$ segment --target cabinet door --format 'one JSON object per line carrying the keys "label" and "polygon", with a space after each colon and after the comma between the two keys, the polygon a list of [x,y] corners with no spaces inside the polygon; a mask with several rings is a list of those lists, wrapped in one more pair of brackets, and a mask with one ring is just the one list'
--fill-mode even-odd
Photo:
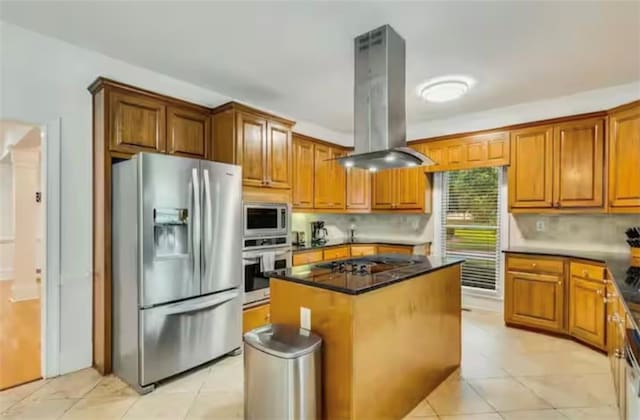
{"label": "cabinet door", "polygon": [[323,209],[328,209],[333,208],[333,182],[332,175],[334,164],[330,159],[332,159],[332,151],[330,147],[322,144],[315,144],[314,147],[314,208]]}
{"label": "cabinet door", "polygon": [[392,209],[395,205],[395,185],[396,169],[388,169],[372,174],[372,186],[371,190],[372,198],[372,209]]}
{"label": "cabinet door", "polygon": [[292,203],[294,208],[313,208],[314,192],[314,143],[295,136],[293,138],[293,159],[292,166],[293,170],[292,177]]}
{"label": "cabinet door", "polygon": [[238,163],[242,166],[243,178],[243,184],[249,186],[264,186],[266,177],[266,119],[247,113],[237,112],[237,148],[239,152],[237,157]]}
{"label": "cabinet door", "polygon": [[371,192],[370,173],[367,169],[355,168],[353,167],[346,170],[346,208],[349,210],[369,210],[371,206]]}
{"label": "cabinet door", "polygon": [[611,211],[640,213],[640,165],[640,103],[633,107],[611,113],[609,117],[609,206]]}
{"label": "cabinet door", "polygon": [[266,170],[267,174],[266,181],[267,185],[272,188],[288,189],[291,188],[291,183],[292,173],[291,169],[292,165],[292,147],[291,130],[289,126],[271,121],[267,125],[267,166]]}
{"label": "cabinet door", "polygon": [[350,246],[344,246],[342,247],[331,248],[323,250],[323,259],[324,261],[341,259],[346,258],[350,256]]}
{"label": "cabinet door", "polygon": [[425,203],[425,173],[423,168],[417,167],[415,168],[396,169],[394,191],[395,195],[394,202],[394,208],[410,210],[423,210]]}
{"label": "cabinet door", "polygon": [[505,320],[509,323],[518,324],[558,332],[562,331],[564,322],[563,314],[564,302],[564,287],[561,275],[515,272],[507,271],[505,282]]}
{"label": "cabinet door", "polygon": [[[331,186],[332,208],[337,209],[345,209],[346,197],[346,169],[336,161],[332,159],[331,164],[331,177],[326,180]],[[332,148],[331,153],[331,158],[334,159],[346,156],[347,154],[344,150]]]}
{"label": "cabinet door", "polygon": [[204,158],[210,140],[210,119],[208,114],[188,109],[175,107],[167,107],[167,130],[168,142],[167,153],[198,158]]}
{"label": "cabinet door", "polygon": [[518,130],[511,133],[511,165],[508,171],[508,178],[509,202],[510,208],[549,208],[553,206],[552,197],[552,184],[553,164],[552,135],[553,131],[551,126],[543,126]]}
{"label": "cabinet door", "polygon": [[375,255],[377,252],[377,247],[374,245],[351,245],[351,247],[350,252],[352,257],[366,256],[371,255]]}
{"label": "cabinet door", "polygon": [[605,335],[605,317],[604,286],[602,282],[597,282],[583,279],[572,275],[570,284],[569,301],[569,331],[571,335],[594,346],[604,349],[606,336]]}
{"label": "cabinet door", "polygon": [[165,124],[166,110],[164,103],[144,96],[128,93],[113,91],[110,95],[109,119],[111,128],[110,150],[129,153],[146,152],[165,152],[165,132],[166,128]]}
{"label": "cabinet door", "polygon": [[604,119],[597,118],[570,122],[554,126],[554,178],[553,197],[554,207],[603,207],[604,160],[604,139],[603,135]]}

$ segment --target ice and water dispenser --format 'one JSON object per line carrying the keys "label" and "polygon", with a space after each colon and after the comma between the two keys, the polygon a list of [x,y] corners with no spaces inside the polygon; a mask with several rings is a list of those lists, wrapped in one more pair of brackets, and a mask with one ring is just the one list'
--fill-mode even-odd
{"label": "ice and water dispenser", "polygon": [[183,208],[156,208],[154,211],[154,246],[156,258],[167,258],[186,257],[190,254],[189,239],[190,234],[189,229],[189,217],[188,210]]}

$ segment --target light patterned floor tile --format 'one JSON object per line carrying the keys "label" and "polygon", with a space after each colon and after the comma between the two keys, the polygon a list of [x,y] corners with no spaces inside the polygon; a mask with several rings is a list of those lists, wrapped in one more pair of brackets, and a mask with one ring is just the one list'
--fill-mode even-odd
{"label": "light patterned floor tile", "polygon": [[509,411],[551,408],[550,405],[513,378],[493,378],[489,379],[479,379],[468,381],[477,393],[485,400],[498,411]]}
{"label": "light patterned floor tile", "polygon": [[198,392],[210,374],[210,367],[208,366],[181,375],[159,384],[153,393],[162,393],[189,392]]}
{"label": "light patterned floor tile", "polygon": [[429,404],[439,416],[442,415],[468,414],[494,412],[495,410],[481,398],[479,394],[473,389],[465,381],[448,379],[435,389],[427,398]]}
{"label": "light patterned floor tile", "polygon": [[12,406],[16,404],[19,400],[15,399],[7,398],[0,398],[0,413],[4,412]]}
{"label": "light patterned floor tile", "polygon": [[95,398],[83,399],[79,401],[64,414],[61,419],[66,420],[120,420],[130,407],[137,401],[138,397],[117,397]]}
{"label": "light patterned floor tile", "polygon": [[99,383],[102,377],[98,372],[91,368],[87,368],[76,372],[55,378],[51,380],[28,397],[29,400],[64,399],[78,399],[83,397]]}
{"label": "light patterned floor tile", "polygon": [[244,407],[243,393],[239,392],[201,391],[187,413],[186,419],[191,420],[201,419],[222,420],[242,419]]}
{"label": "light patterned floor tile", "polygon": [[613,388],[609,374],[597,374],[591,375],[552,376],[536,377],[528,377],[516,378],[523,384],[549,403],[556,408],[584,407],[593,406],[603,406],[613,404],[616,402],[615,392]]}
{"label": "light patterned floor tile", "polygon": [[571,420],[619,420],[618,407],[608,406],[606,407],[582,408],[559,409],[560,412],[566,417]]}
{"label": "light patterned floor tile", "polygon": [[501,412],[499,413],[504,420],[566,420],[566,417],[558,411],[554,409],[546,409],[542,410],[531,410],[519,411]]}
{"label": "light patterned floor tile", "polygon": [[137,397],[138,393],[127,384],[117,377],[112,375],[110,375],[102,378],[99,382],[84,398],[94,399],[95,398],[108,398]]}
{"label": "light patterned floor tile", "polygon": [[59,418],[68,409],[77,402],[77,400],[71,399],[62,399],[44,400],[30,401],[29,399],[25,399],[16,404],[2,414],[0,418],[4,419],[29,420],[50,420]]}
{"label": "light patterned floor tile", "polygon": [[416,418],[433,417],[437,415],[426,399],[418,404],[407,416],[409,418]]}
{"label": "light patterned floor tile", "polygon": [[192,392],[176,393],[167,394],[153,393],[140,397],[126,413],[123,419],[130,420],[147,420],[158,419],[175,420],[184,419],[196,397],[196,393]]}
{"label": "light patterned floor tile", "polygon": [[466,379],[495,378],[508,377],[509,375],[506,371],[499,366],[499,364],[488,358],[479,354],[472,354],[463,356],[461,367],[458,372],[460,377]]}
{"label": "light patterned floor tile", "polygon": [[502,420],[502,418],[499,414],[495,413],[484,413],[482,414],[467,414],[463,415],[445,416],[440,416],[439,419],[446,420]]}
{"label": "light patterned floor tile", "polygon": [[201,388],[204,391],[222,391],[226,392],[243,391],[244,377],[244,372],[242,359],[240,357],[236,357],[229,360],[222,361],[225,363],[218,363],[212,366],[209,374]]}
{"label": "light patterned floor tile", "polygon": [[17,401],[21,400],[27,397],[48,383],[48,380],[41,379],[36,381],[10,388],[6,390],[0,391],[0,401],[5,399]]}

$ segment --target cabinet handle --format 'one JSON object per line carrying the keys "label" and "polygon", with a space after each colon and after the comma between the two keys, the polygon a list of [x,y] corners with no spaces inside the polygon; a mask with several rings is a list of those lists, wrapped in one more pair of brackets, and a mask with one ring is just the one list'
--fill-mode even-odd
{"label": "cabinet handle", "polygon": [[558,286],[559,285],[562,285],[562,281],[557,281]]}
{"label": "cabinet handle", "polygon": [[619,349],[615,349],[614,352],[614,357],[620,359],[623,357],[623,354],[621,350]]}
{"label": "cabinet handle", "polygon": [[533,268],[537,267],[537,264],[536,263],[532,263],[531,265]]}
{"label": "cabinet handle", "polygon": [[598,290],[595,292],[599,295],[603,295],[603,291],[602,290]]}
{"label": "cabinet handle", "polygon": [[585,278],[589,278],[589,274],[587,270],[583,270],[583,275]]}
{"label": "cabinet handle", "polygon": [[607,298],[613,299],[617,297],[618,296],[614,293],[607,293]]}

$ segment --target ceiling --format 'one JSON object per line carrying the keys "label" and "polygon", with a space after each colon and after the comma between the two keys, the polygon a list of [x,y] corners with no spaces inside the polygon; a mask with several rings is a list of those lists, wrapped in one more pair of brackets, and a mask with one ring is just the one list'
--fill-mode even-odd
{"label": "ceiling", "polygon": [[[1,1],[0,19],[210,89],[238,100],[348,134],[352,128],[353,102],[353,37],[386,23],[391,24],[407,41],[407,117],[410,124],[632,82],[640,79],[640,2],[460,2],[344,2],[276,1],[197,2],[144,1],[137,2]],[[415,93],[416,86],[426,79],[444,74],[464,74],[477,79],[477,85],[460,100],[442,104],[423,103]]]}

